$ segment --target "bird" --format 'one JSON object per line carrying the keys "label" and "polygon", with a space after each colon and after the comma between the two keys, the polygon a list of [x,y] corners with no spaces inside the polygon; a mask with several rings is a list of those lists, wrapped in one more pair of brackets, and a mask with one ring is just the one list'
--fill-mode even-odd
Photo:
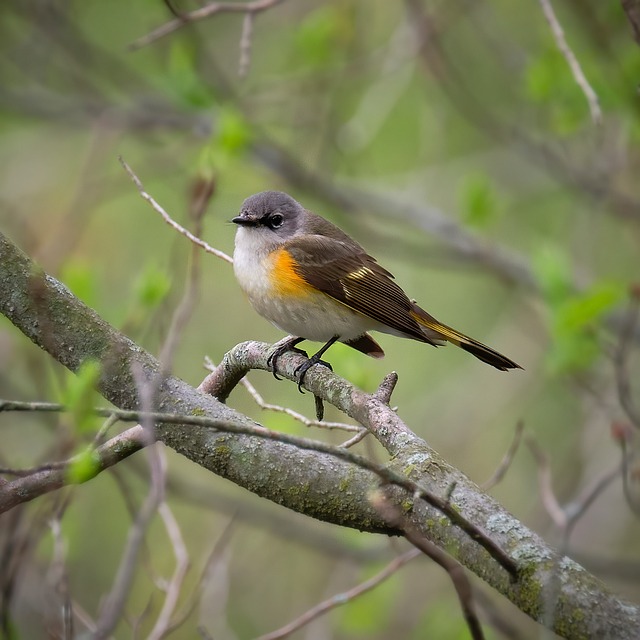
{"label": "bird", "polygon": [[[332,368],[322,357],[333,344],[339,341],[373,358],[382,358],[385,352],[369,332],[375,331],[411,339],[434,346],[452,343],[498,370],[523,369],[517,363],[493,349],[439,321],[408,297],[389,272],[357,242],[334,224],[305,208],[290,195],[279,191],[265,191],[247,197],[233,221],[237,226],[233,259],[234,272],[237,280],[256,312],[290,335],[269,354],[267,364],[277,379],[277,360],[287,351],[300,352],[309,358],[294,371],[300,392],[307,371],[317,363]],[[295,345],[305,340],[323,342],[323,346],[310,357]]]}

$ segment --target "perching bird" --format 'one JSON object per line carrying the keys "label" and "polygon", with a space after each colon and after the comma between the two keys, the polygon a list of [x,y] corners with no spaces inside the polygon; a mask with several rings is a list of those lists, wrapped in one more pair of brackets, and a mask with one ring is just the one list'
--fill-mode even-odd
{"label": "perching bird", "polygon": [[256,311],[292,337],[270,354],[269,363],[275,375],[277,359],[284,351],[293,350],[303,340],[325,342],[324,346],[295,371],[300,386],[308,369],[318,363],[329,366],[321,357],[336,340],[375,358],[384,357],[384,351],[368,332],[374,330],[438,346],[449,341],[499,370],[521,368],[518,364],[494,350],[440,322],[411,300],[394,280],[393,275],[377,263],[356,241],[330,222],[306,209],[286,193],[266,190],[245,200],[237,217],[232,220],[238,227],[235,239],[234,268],[236,278]]}

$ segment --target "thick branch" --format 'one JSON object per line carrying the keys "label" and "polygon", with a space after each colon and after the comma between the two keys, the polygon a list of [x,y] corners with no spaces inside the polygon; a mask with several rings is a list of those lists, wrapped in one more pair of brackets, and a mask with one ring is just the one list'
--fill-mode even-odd
{"label": "thick branch", "polygon": [[[439,545],[537,621],[552,620],[553,630],[565,637],[632,639],[640,635],[640,611],[610,594],[599,581],[567,557],[561,558],[547,545],[403,425],[394,412],[321,367],[310,370],[305,382],[310,390],[373,428],[376,436],[394,453],[392,467],[428,488],[434,495],[450,496],[451,505],[468,520],[486,532],[519,563],[519,575],[514,583],[488,553],[435,509],[399,487],[388,491],[417,532]],[[196,426],[168,425],[157,427],[158,438],[193,461],[259,495],[321,520],[365,530],[392,533],[367,499],[371,490],[379,484],[376,475],[316,451],[304,451],[294,446],[250,436],[227,434]],[[138,409],[136,387],[132,379],[131,364],[137,361],[150,379],[158,375],[159,363],[75,298],[62,284],[38,271],[31,261],[0,233],[0,309],[25,334],[73,372],[89,357],[102,362],[101,393],[120,408]],[[156,409],[164,412],[207,416],[231,425],[255,425],[252,421],[174,377],[167,377],[160,383]],[[267,346],[255,342],[237,346],[221,366],[237,378],[241,369],[266,367]],[[560,584],[553,614],[544,611],[546,584],[555,588]],[[291,378],[299,356],[289,353],[281,359],[282,373]]]}
{"label": "thick branch", "polygon": [[[355,472],[351,464],[317,452],[301,450],[294,446],[248,436],[216,432],[204,427],[171,424],[158,426],[157,438],[200,465],[263,497],[319,519],[368,531],[389,532],[388,527],[364,497],[379,481],[371,472]],[[130,365],[137,361],[149,380],[160,375],[160,363],[154,358],[112,327],[79,300],[61,283],[40,271],[32,261],[0,233],[0,310],[30,339],[71,371],[75,371],[88,359],[98,360],[103,367],[98,391],[118,408],[139,410],[138,396]],[[159,383],[156,406],[159,412],[206,416],[233,425],[257,425],[253,421],[175,377],[167,376]],[[59,478],[44,472],[51,481],[51,490],[59,488]],[[134,447],[126,449],[127,456]]]}

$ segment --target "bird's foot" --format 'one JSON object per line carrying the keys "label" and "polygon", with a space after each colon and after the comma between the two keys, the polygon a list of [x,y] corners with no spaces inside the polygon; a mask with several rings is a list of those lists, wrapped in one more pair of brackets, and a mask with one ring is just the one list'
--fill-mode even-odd
{"label": "bird's foot", "polygon": [[331,371],[333,371],[331,364],[321,358],[322,353],[316,353],[305,362],[300,365],[295,369],[294,374],[298,379],[298,389],[300,393],[304,393],[302,387],[307,371],[313,366],[317,364],[324,366]]}
{"label": "bird's foot", "polygon": [[303,350],[296,347],[296,345],[304,340],[304,338],[292,336],[278,344],[269,355],[267,359],[267,365],[271,370],[273,375],[277,380],[281,380],[276,371],[278,359],[285,353],[291,351],[298,353],[308,358],[308,354]]}

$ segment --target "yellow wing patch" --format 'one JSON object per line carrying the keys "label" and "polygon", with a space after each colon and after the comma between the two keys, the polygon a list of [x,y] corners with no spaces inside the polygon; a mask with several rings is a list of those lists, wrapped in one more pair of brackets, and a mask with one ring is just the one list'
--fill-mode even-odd
{"label": "yellow wing patch", "polygon": [[310,295],[318,291],[306,282],[295,270],[295,261],[289,252],[285,249],[277,249],[270,255],[271,265],[270,280],[274,291],[277,295],[302,297]]}

